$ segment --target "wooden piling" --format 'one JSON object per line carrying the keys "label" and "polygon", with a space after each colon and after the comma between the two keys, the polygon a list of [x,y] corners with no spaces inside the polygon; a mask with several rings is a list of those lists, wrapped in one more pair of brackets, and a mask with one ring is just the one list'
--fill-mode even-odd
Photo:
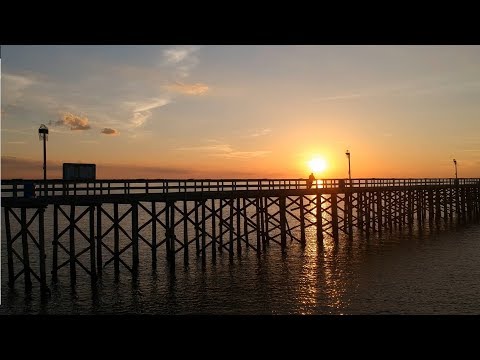
{"label": "wooden piling", "polygon": [[132,211],[131,215],[132,229],[132,271],[135,278],[138,274],[139,262],[139,236],[138,227],[139,229],[138,222],[138,203],[131,203]]}
{"label": "wooden piling", "polygon": [[89,233],[90,261],[91,281],[94,282],[97,280],[96,261],[96,252],[95,229],[95,206],[90,204],[89,209]]}
{"label": "wooden piling", "polygon": [[299,198],[300,206],[300,242],[302,246],[305,246],[306,244],[305,225],[305,215],[304,200],[304,196],[302,195],[301,194]]}
{"label": "wooden piling", "polygon": [[70,205],[70,211],[69,220],[70,224],[69,231],[69,256],[70,274],[71,282],[72,286],[76,284],[76,265],[75,261],[76,257],[75,236],[75,209],[76,211],[75,205]]}
{"label": "wooden piling", "polygon": [[218,248],[221,254],[223,251],[223,238],[224,230],[223,232],[224,223],[223,212],[225,205],[225,201],[222,200],[224,199],[220,199],[219,204],[220,202],[219,215],[219,244]]}
{"label": "wooden piling", "polygon": [[195,225],[195,238],[196,254],[197,258],[200,254],[200,245],[199,222],[199,214],[198,209],[199,205],[199,201],[196,200],[194,203],[195,209],[194,207]]}
{"label": "wooden piling", "polygon": [[119,214],[118,203],[114,203],[114,229],[113,227],[114,233],[114,266],[115,276],[117,277],[119,274],[119,267],[120,263],[119,258],[119,250],[120,252],[119,245]]}
{"label": "wooden piling", "polygon": [[21,210],[21,234],[23,254],[24,272],[25,287],[28,291],[32,287],[31,274],[30,264],[29,253],[27,238],[27,227],[26,212],[26,208],[22,207]]}
{"label": "wooden piling", "polygon": [[286,248],[286,196],[284,195],[280,195],[279,200],[280,221],[280,228],[281,242],[281,246],[282,252],[285,252]]}
{"label": "wooden piling", "polygon": [[240,199],[238,196],[236,200],[237,207],[236,205],[236,231],[237,239],[236,237],[237,245],[237,255],[241,255],[242,250],[241,243],[241,217],[241,210]]}
{"label": "wooden piling", "polygon": [[248,205],[246,203],[247,199],[245,198],[243,198],[242,205],[242,210],[243,228],[243,232],[245,243],[246,249],[248,249],[249,245],[248,222],[248,218],[247,209]]}
{"label": "wooden piling", "polygon": [[376,192],[377,202],[377,209],[378,225],[378,229],[379,233],[381,233],[383,228],[383,214],[382,197],[382,193],[379,191]]}
{"label": "wooden piling", "polygon": [[152,211],[151,218],[152,222],[151,233],[151,254],[152,268],[155,269],[157,264],[157,221],[156,202],[152,200],[151,207]]}
{"label": "wooden piling", "polygon": [[206,207],[205,200],[202,199],[201,203],[202,209],[201,208],[202,214],[202,252],[201,250],[202,256],[202,265],[206,265]]}
{"label": "wooden piling", "polygon": [[331,194],[331,199],[332,223],[332,227],[333,237],[335,241],[338,241],[339,237],[338,230],[338,213],[337,198],[337,194]]}
{"label": "wooden piling", "polygon": [[58,280],[58,240],[59,242],[58,233],[59,229],[58,228],[58,217],[59,205],[55,204],[54,203],[53,210],[53,231],[52,252],[53,252],[52,257],[52,282],[57,284]]}
{"label": "wooden piling", "polygon": [[211,215],[212,213],[211,224],[212,237],[211,241],[212,259],[215,263],[216,257],[216,216],[215,203],[215,199],[211,199]]}
{"label": "wooden piling", "polygon": [[169,233],[170,249],[170,260],[171,258],[170,270],[174,270],[175,268],[175,256],[176,252],[175,250],[176,246],[175,221],[175,202],[173,201],[171,202],[170,203],[170,225],[168,233]]}
{"label": "wooden piling", "polygon": [[184,242],[183,246],[184,254],[184,264],[188,266],[189,250],[188,225],[188,217],[187,204],[187,200],[183,199],[183,228]]}
{"label": "wooden piling", "polygon": [[5,206],[4,211],[5,222],[6,236],[7,243],[8,273],[9,278],[8,285],[11,288],[13,288],[15,279],[14,273],[13,256],[13,247],[11,230],[10,221],[10,214],[11,208]]}
{"label": "wooden piling", "polygon": [[234,199],[232,196],[229,201],[230,206],[229,209],[229,255],[232,259],[233,255],[234,232],[233,219],[234,210],[233,208],[234,206]]}
{"label": "wooden piling", "polygon": [[345,194],[345,204],[347,211],[346,219],[347,221],[347,228],[348,238],[351,242],[353,239],[353,216],[352,209],[353,211],[352,195],[350,191],[349,190],[348,194]]}
{"label": "wooden piling", "polygon": [[362,192],[358,192],[357,195],[357,226],[362,233],[363,233],[364,229],[364,199],[363,201],[364,193]]}
{"label": "wooden piling", "polygon": [[261,197],[260,200],[260,221],[261,233],[262,243],[262,247],[264,251],[266,250],[267,240],[266,242],[265,225],[265,215],[264,217],[265,210],[264,203],[266,200],[266,198]]}
{"label": "wooden piling", "polygon": [[44,237],[45,233],[44,222],[44,214],[45,208],[40,208],[38,209],[39,241],[39,245],[40,279],[40,285],[42,294],[46,293],[48,289],[46,275],[46,259],[45,244]]}
{"label": "wooden piling", "polygon": [[322,211],[322,203],[321,199],[322,197],[321,193],[317,193],[316,198],[316,214],[317,240],[317,244],[324,246],[323,245],[323,232]]}
{"label": "wooden piling", "polygon": [[103,236],[102,225],[102,205],[100,204],[98,205],[97,206],[97,216],[96,231],[97,239],[96,237],[97,255],[96,253],[97,261],[97,272],[98,278],[102,276],[103,265],[102,252],[102,243],[103,239],[102,234]]}
{"label": "wooden piling", "polygon": [[255,200],[256,214],[256,225],[257,243],[256,241],[257,247],[257,255],[260,255],[261,251],[261,238],[260,211],[261,211],[260,208],[259,199],[258,196]]}
{"label": "wooden piling", "polygon": [[166,257],[168,263],[172,260],[171,253],[171,244],[170,223],[170,218],[171,204],[168,200],[165,204],[165,237]]}

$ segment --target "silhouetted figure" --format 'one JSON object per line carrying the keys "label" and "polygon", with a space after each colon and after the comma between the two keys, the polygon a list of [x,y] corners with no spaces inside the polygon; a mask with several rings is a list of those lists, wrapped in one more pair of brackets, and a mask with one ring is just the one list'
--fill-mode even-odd
{"label": "silhouetted figure", "polygon": [[309,176],[308,180],[307,181],[307,189],[309,189],[312,187],[314,180],[315,182],[315,176],[314,178],[313,171]]}

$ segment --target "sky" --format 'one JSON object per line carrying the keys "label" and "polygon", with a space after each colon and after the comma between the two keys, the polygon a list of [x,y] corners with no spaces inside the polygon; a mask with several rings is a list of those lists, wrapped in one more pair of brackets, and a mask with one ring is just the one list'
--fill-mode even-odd
{"label": "sky", "polygon": [[480,46],[265,46],[203,46],[199,45],[159,46],[21,46],[1,47],[1,179],[23,178],[42,179],[43,146],[37,137],[40,124],[48,125],[47,168],[49,178],[61,178],[62,162],[96,163],[97,178],[307,178],[311,171],[309,163],[313,158],[324,159],[327,168],[315,174],[319,178],[348,178],[348,162],[345,152],[349,149],[352,178],[392,178],[455,177],[453,159],[457,159],[458,177],[480,177]]}

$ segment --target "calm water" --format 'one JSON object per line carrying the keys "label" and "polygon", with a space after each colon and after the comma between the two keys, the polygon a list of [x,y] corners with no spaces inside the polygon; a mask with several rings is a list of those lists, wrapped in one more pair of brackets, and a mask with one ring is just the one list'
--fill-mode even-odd
{"label": "calm water", "polygon": [[296,243],[291,244],[286,255],[282,255],[278,246],[274,244],[260,257],[250,250],[230,261],[226,252],[220,255],[214,265],[208,256],[206,268],[202,268],[201,261],[191,257],[189,267],[185,269],[181,255],[177,261],[177,272],[170,274],[161,253],[156,271],[152,270],[149,260],[150,254],[145,247],[141,247],[140,277],[135,283],[127,270],[121,269],[119,281],[115,283],[112,266],[104,270],[104,277],[93,290],[88,277],[77,269],[78,277],[76,288],[72,289],[68,279],[68,269],[62,269],[57,287],[53,287],[50,299],[42,304],[36,283],[30,296],[26,296],[21,282],[15,285],[15,291],[7,289],[7,274],[3,211],[2,212],[2,297],[1,314],[109,314],[113,313],[138,314],[476,314],[480,313],[480,224],[453,226],[443,230],[427,229],[409,235],[407,231],[395,231],[373,236],[369,239],[357,235],[352,242],[341,238],[337,245],[331,239],[325,239],[323,248],[317,248],[313,226],[307,233],[307,246],[303,249]]}

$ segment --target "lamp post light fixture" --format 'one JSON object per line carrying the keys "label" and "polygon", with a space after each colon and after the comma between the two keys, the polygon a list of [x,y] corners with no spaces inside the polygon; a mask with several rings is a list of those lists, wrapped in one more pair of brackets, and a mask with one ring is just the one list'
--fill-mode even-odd
{"label": "lamp post light fixture", "polygon": [[350,157],[350,153],[348,149],[345,153],[348,159],[348,167],[349,181],[350,187],[352,186],[351,183],[351,174]]}
{"label": "lamp post light fixture", "polygon": [[46,157],[46,142],[48,139],[48,135],[49,131],[46,125],[42,124],[41,125],[38,131],[39,135],[39,140],[43,140],[43,163],[44,183],[44,192],[45,198],[47,195],[47,178]]}
{"label": "lamp post light fixture", "polygon": [[453,161],[455,168],[455,179],[458,179],[457,170],[457,163],[456,159],[453,159]]}

